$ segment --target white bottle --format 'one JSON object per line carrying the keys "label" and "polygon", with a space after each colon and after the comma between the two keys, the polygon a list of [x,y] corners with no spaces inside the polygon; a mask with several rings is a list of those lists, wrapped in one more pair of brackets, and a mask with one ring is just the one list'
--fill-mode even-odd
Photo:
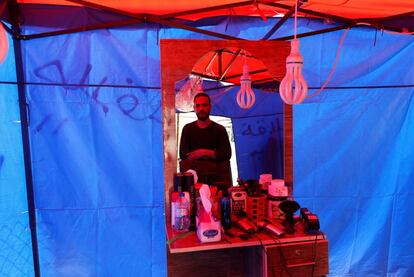
{"label": "white bottle", "polygon": [[177,198],[173,200],[172,205],[172,228],[176,231],[188,231],[190,226],[190,203],[184,192],[179,192]]}

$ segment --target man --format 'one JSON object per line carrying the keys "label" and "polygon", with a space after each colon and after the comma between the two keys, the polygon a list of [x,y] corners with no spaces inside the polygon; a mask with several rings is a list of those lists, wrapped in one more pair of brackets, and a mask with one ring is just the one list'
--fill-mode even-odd
{"label": "man", "polygon": [[[181,164],[181,171],[186,170],[186,168],[191,168],[196,170],[198,174],[214,174],[211,167],[207,161],[212,161],[219,165],[217,166],[215,171],[222,171],[223,163],[225,167],[229,167],[229,161],[231,157],[231,149],[229,139],[226,130],[222,125],[210,120],[209,115],[210,115],[211,105],[210,97],[204,93],[198,93],[194,98],[194,110],[197,116],[197,120],[185,125],[182,132],[180,144],[180,157],[182,161],[188,161]],[[226,177],[220,176],[216,176],[216,181],[231,181]],[[201,165],[195,161],[205,161],[208,163],[204,163],[204,171],[203,169],[203,165]],[[215,172],[219,175],[223,175],[219,172]],[[198,169],[191,167],[198,167]]]}

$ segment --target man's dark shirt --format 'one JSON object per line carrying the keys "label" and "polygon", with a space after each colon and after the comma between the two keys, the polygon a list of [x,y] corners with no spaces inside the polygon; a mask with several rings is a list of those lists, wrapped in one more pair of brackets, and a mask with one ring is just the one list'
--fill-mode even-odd
{"label": "man's dark shirt", "polygon": [[207,127],[203,129],[197,126],[197,121],[193,122],[185,125],[183,129],[180,144],[180,158],[184,161],[187,157],[187,153],[191,152],[198,149],[204,149],[215,150],[216,160],[219,161],[229,160],[231,157],[231,149],[228,136],[225,128],[221,125],[212,121]]}

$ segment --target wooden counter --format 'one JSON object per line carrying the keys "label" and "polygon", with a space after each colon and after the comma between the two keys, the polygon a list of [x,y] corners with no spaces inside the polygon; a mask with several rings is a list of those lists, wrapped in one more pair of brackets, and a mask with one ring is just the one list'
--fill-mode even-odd
{"label": "wooden counter", "polygon": [[298,227],[295,234],[278,237],[265,232],[259,232],[247,240],[243,240],[237,237],[230,237],[226,235],[220,242],[206,243],[199,243],[195,232],[176,233],[167,225],[168,261],[168,276],[207,276],[259,276],[293,276],[297,277],[322,276],[328,274],[328,242],[322,233],[316,235],[306,234]]}

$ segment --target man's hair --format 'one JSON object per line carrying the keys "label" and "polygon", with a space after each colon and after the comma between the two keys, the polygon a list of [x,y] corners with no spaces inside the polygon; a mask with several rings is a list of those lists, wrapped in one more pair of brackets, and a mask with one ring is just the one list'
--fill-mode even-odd
{"label": "man's hair", "polygon": [[196,94],[193,100],[195,102],[197,98],[202,97],[207,97],[208,99],[209,104],[211,104],[211,101],[209,95],[205,93],[201,92],[197,94]]}

